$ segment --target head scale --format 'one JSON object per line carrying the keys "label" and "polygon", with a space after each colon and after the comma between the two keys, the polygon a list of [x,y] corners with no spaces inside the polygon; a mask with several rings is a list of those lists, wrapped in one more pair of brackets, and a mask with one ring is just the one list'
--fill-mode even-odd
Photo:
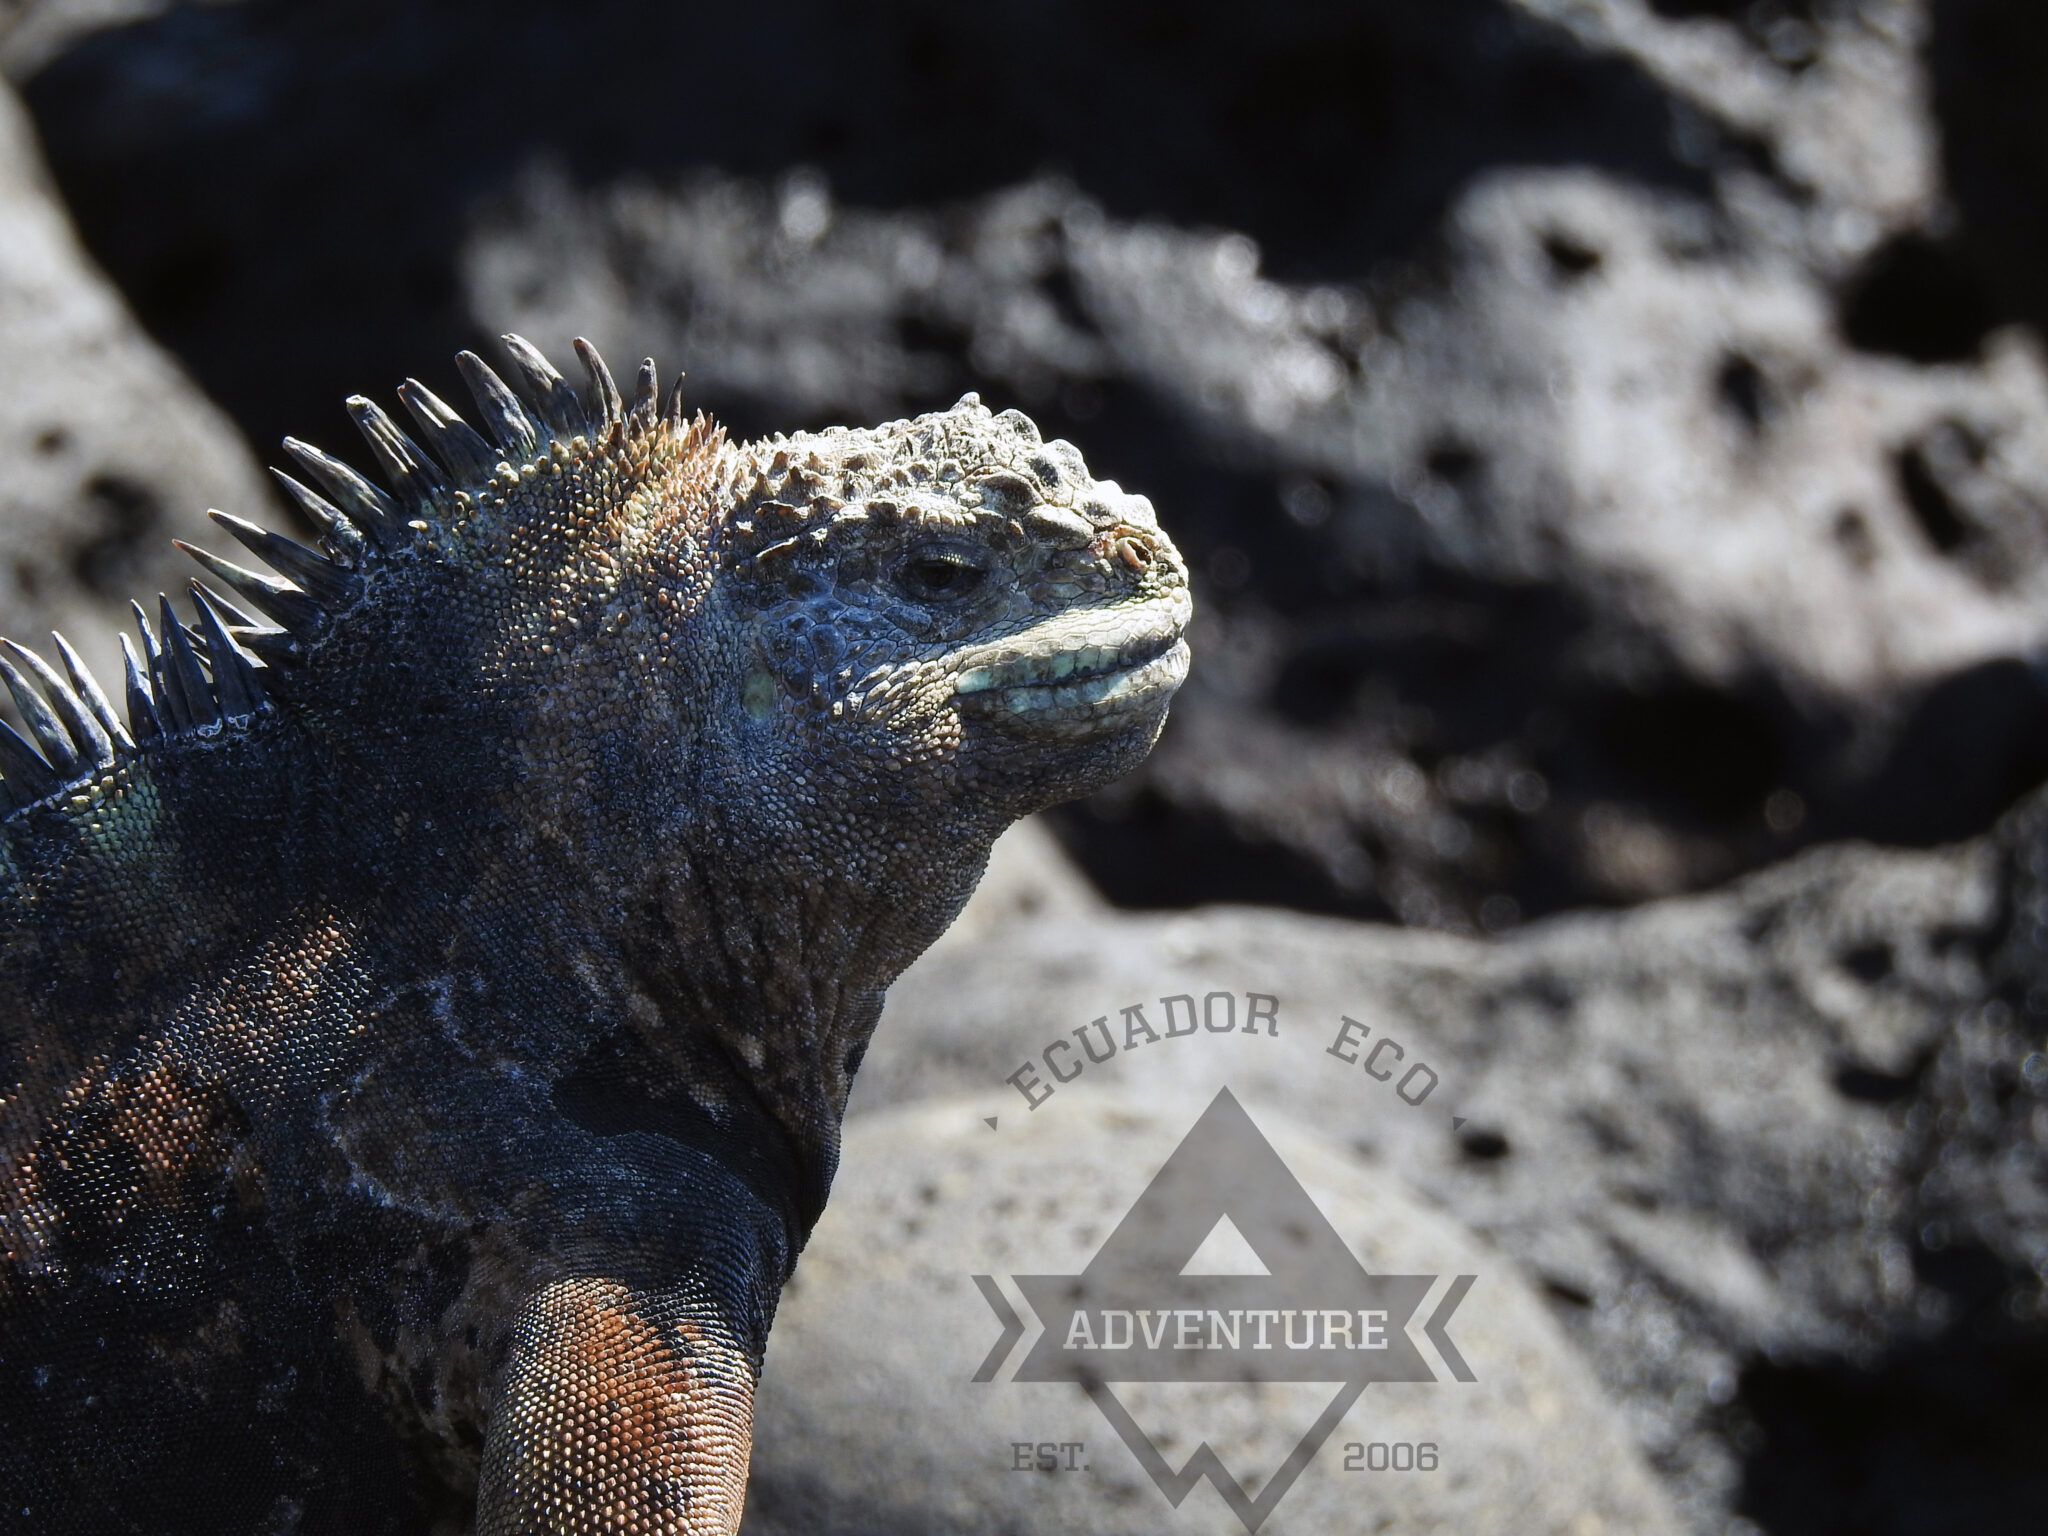
{"label": "head scale", "polygon": [[713,537],[719,573],[711,614],[742,631],[739,733],[759,755],[789,760],[826,735],[844,759],[864,762],[874,792],[908,802],[949,801],[998,823],[1100,786],[1142,758],[1186,669],[1186,571],[1146,500],[1091,477],[1071,444],[1045,441],[1019,412],[992,413],[971,395],[950,410],[869,430],[838,429],[750,446],[739,458],[733,507]]}

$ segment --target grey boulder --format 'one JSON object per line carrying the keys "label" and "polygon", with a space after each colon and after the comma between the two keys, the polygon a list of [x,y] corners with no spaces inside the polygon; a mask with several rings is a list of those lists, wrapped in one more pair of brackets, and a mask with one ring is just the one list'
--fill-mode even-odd
{"label": "grey boulder", "polygon": [[[991,1132],[979,1100],[945,1099],[867,1117],[851,1125],[833,1198],[780,1305],[757,1407],[747,1530],[758,1536],[937,1533],[1233,1533],[1245,1528],[1207,1482],[1173,1508],[1075,1383],[972,1380],[1002,1330],[971,1276],[1077,1273],[1201,1114],[1202,1099],[1080,1092],[1040,1115],[1001,1116]],[[1391,1171],[1271,1117],[1260,1128],[1360,1261],[1373,1273],[1478,1275],[1449,1331],[1477,1381],[1372,1383],[1260,1529],[1271,1536],[1376,1530],[1467,1536],[1657,1536],[1680,1528],[1622,1421],[1514,1264],[1420,1200]],[[1240,1478],[1276,1469],[1333,1396],[1331,1384],[1123,1384],[1116,1394],[1176,1469],[1206,1440]],[[1074,1471],[1016,1470],[1017,1444],[1073,1445]],[[1397,1445],[1434,1448],[1435,1471],[1369,1470]]]}

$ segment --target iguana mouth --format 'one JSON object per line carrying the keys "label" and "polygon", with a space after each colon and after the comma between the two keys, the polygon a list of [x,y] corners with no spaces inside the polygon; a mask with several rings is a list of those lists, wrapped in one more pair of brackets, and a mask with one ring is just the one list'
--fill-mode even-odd
{"label": "iguana mouth", "polygon": [[1060,617],[969,654],[954,686],[963,709],[1038,733],[1091,735],[1130,716],[1163,708],[1186,676],[1190,651],[1182,636],[1186,614],[1177,604],[1151,603],[1128,613],[1111,615],[1099,609]]}

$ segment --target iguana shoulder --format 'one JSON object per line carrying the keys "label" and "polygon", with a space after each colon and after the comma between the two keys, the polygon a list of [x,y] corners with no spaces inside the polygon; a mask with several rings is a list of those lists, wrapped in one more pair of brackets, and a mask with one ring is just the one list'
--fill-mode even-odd
{"label": "iguana shoulder", "polygon": [[1106,782],[1148,751],[1186,666],[1187,575],[1147,503],[1089,475],[1076,451],[972,400],[917,420],[739,444],[658,394],[650,362],[627,398],[589,347],[580,396],[532,347],[508,337],[517,390],[465,353],[483,434],[415,381],[400,387],[412,434],[366,399],[349,403],[388,487],[295,440],[285,488],[321,535],[305,546],[216,514],[269,573],[207,555],[189,618],[164,600],[129,653],[125,721],[61,642],[56,666],[10,646],[0,668],[27,731],[0,734],[0,1524],[56,1531],[427,1530],[732,1530],[745,1480],[747,1410],[776,1296],[830,1184],[846,1092],[889,981],[951,921],[1008,821]]}

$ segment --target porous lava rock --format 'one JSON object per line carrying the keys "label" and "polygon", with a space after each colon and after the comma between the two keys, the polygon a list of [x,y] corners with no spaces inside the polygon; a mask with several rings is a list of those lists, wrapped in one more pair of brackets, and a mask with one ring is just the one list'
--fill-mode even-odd
{"label": "porous lava rock", "polygon": [[118,695],[121,663],[114,633],[127,621],[127,598],[157,590],[181,592],[190,580],[189,563],[170,546],[171,537],[202,538],[211,528],[204,510],[217,505],[258,521],[270,520],[270,493],[233,426],[137,324],[121,297],[80,248],[41,161],[33,125],[10,90],[0,84],[0,380],[0,456],[9,467],[0,481],[0,529],[8,553],[0,571],[0,632],[43,647],[52,628],[65,633],[109,690]]}

